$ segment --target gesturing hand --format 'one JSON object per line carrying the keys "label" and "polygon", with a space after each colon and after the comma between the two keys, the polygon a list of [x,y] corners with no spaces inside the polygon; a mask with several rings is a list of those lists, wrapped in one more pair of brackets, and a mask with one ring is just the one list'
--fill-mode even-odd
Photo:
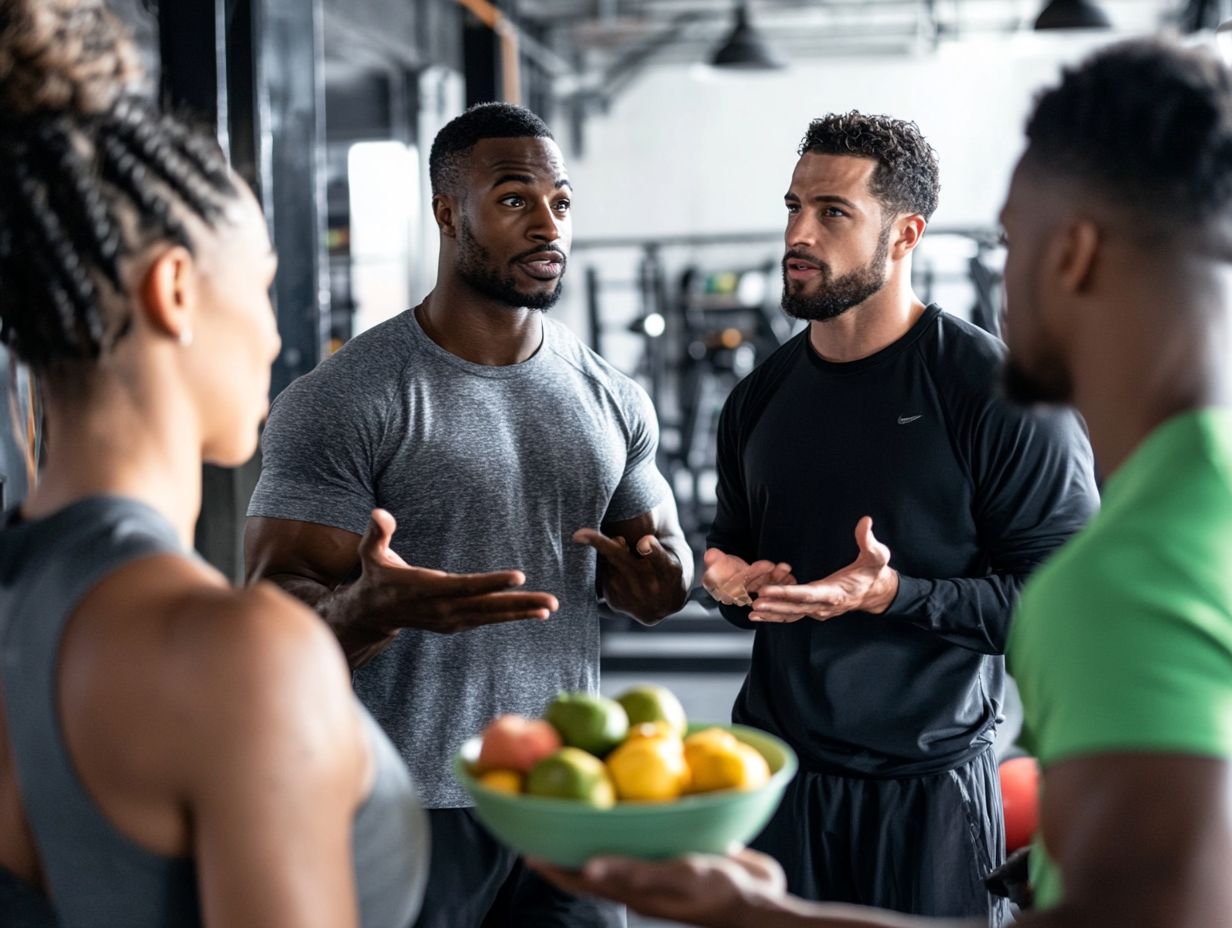
{"label": "gesturing hand", "polygon": [[872,519],[866,515],[858,523],[854,534],[860,553],[852,564],[822,579],[803,585],[766,585],[761,588],[750,614],[750,620],[772,622],[792,622],[807,616],[823,621],[853,611],[877,614],[884,612],[893,601],[898,589],[898,573],[888,566],[891,554],[887,546],[877,540],[872,531]]}
{"label": "gesturing hand", "polygon": [[546,619],[559,607],[556,598],[548,593],[517,590],[526,580],[521,571],[512,570],[467,574],[456,574],[409,565],[389,546],[397,524],[392,515],[384,509],[375,509],[358,547],[362,574],[347,590],[364,625],[376,629],[414,628],[447,634],[489,624],[527,619]]}
{"label": "gesturing hand", "polygon": [[759,560],[750,565],[740,557],[728,554],[716,548],[708,548],[704,555],[703,561],[706,568],[702,577],[703,588],[715,599],[726,605],[746,606],[752,602],[751,595],[757,593],[767,584],[795,584],[789,564]]}
{"label": "gesturing hand", "polygon": [[636,541],[635,550],[631,550],[624,537],[610,537],[595,529],[581,528],[572,535],[573,542],[594,548],[600,560],[600,580],[605,600],[611,608],[639,619],[656,621],[680,608],[684,598],[683,568],[679,559],[661,543],[655,534],[646,534]]}
{"label": "gesturing hand", "polygon": [[761,911],[760,903],[782,899],[787,891],[782,868],[770,856],[745,849],[725,857],[713,855],[695,855],[668,861],[647,861],[615,857],[591,859],[581,871],[569,871],[541,861],[528,861],[529,866],[566,891],[575,894],[597,895],[622,903],[647,916],[714,928],[741,924],[754,907]]}

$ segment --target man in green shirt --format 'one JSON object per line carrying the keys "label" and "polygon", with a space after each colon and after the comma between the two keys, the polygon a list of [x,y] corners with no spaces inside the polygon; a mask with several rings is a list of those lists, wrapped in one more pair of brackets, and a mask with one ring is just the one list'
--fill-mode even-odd
{"label": "man in green shirt", "polygon": [[[1020,402],[1071,403],[1085,416],[1104,485],[1102,512],[1027,583],[1010,640],[1009,657],[1044,774],[1040,830],[1032,856],[1037,911],[1018,922],[1026,928],[1211,928],[1232,923],[1232,312],[1232,74],[1206,52],[1153,42],[1133,42],[1102,50],[1041,97],[1027,126],[1028,146],[1014,174],[1002,219],[1008,238],[1008,392]],[[702,857],[660,864],[622,860],[593,860],[580,875],[546,869],[568,888],[611,896],[651,914],[702,925],[917,928],[959,924],[857,908],[807,903],[786,895],[774,861],[746,851],[728,858]]]}

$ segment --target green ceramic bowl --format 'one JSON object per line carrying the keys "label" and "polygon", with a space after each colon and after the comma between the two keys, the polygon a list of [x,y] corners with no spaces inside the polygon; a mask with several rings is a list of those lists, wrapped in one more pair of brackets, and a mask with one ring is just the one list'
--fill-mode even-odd
{"label": "green ceramic bowl", "polygon": [[745,843],[759,833],[777,807],[785,787],[798,769],[793,751],[780,740],[764,732],[743,726],[697,724],[688,726],[690,732],[712,727],[724,728],[759,751],[767,761],[773,776],[762,788],[750,791],[728,790],[689,796],[667,803],[618,803],[610,809],[598,809],[578,802],[525,795],[510,795],[481,785],[468,773],[479,754],[480,738],[473,738],[464,744],[455,759],[455,776],[474,800],[476,816],[498,839],[523,855],[542,858],[564,867],[576,868],[596,854],[614,854],[649,859],[669,858],[696,852],[723,853],[734,842]]}

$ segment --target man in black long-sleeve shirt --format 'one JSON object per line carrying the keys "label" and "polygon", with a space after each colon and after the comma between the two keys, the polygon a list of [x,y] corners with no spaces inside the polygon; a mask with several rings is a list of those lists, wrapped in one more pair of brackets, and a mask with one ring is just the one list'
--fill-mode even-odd
{"label": "man in black long-sleeve shirt", "polygon": [[729,622],[757,629],[750,672],[733,710],[733,720],[777,733],[797,750],[802,767],[771,824],[754,844],[783,862],[791,891],[809,898],[860,903],[930,915],[987,915],[994,926],[1007,914],[984,890],[981,878],[1004,859],[998,773],[991,749],[1004,691],[1004,650],[1012,608],[1024,578],[1082,526],[1097,504],[1090,448],[1072,414],[1037,415],[1009,407],[996,390],[1004,347],[995,338],[918,300],[909,285],[911,256],[937,203],[938,172],[934,154],[913,123],[853,113],[813,121],[788,191],[783,307],[810,326],[769,358],[731,393],[719,424],[718,507],[702,582],[722,603]]}

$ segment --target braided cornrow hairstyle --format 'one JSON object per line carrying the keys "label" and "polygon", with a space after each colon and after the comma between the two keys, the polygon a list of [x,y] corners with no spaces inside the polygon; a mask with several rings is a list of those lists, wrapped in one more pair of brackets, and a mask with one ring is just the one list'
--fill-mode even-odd
{"label": "braided cornrow hairstyle", "polygon": [[140,77],[132,42],[103,0],[0,0],[0,341],[37,372],[61,363],[98,359],[130,328],[120,296],[127,296],[122,269],[124,260],[158,242],[193,248],[187,217],[214,228],[240,193],[221,150],[211,138],[176,117],[162,113],[134,89]]}

